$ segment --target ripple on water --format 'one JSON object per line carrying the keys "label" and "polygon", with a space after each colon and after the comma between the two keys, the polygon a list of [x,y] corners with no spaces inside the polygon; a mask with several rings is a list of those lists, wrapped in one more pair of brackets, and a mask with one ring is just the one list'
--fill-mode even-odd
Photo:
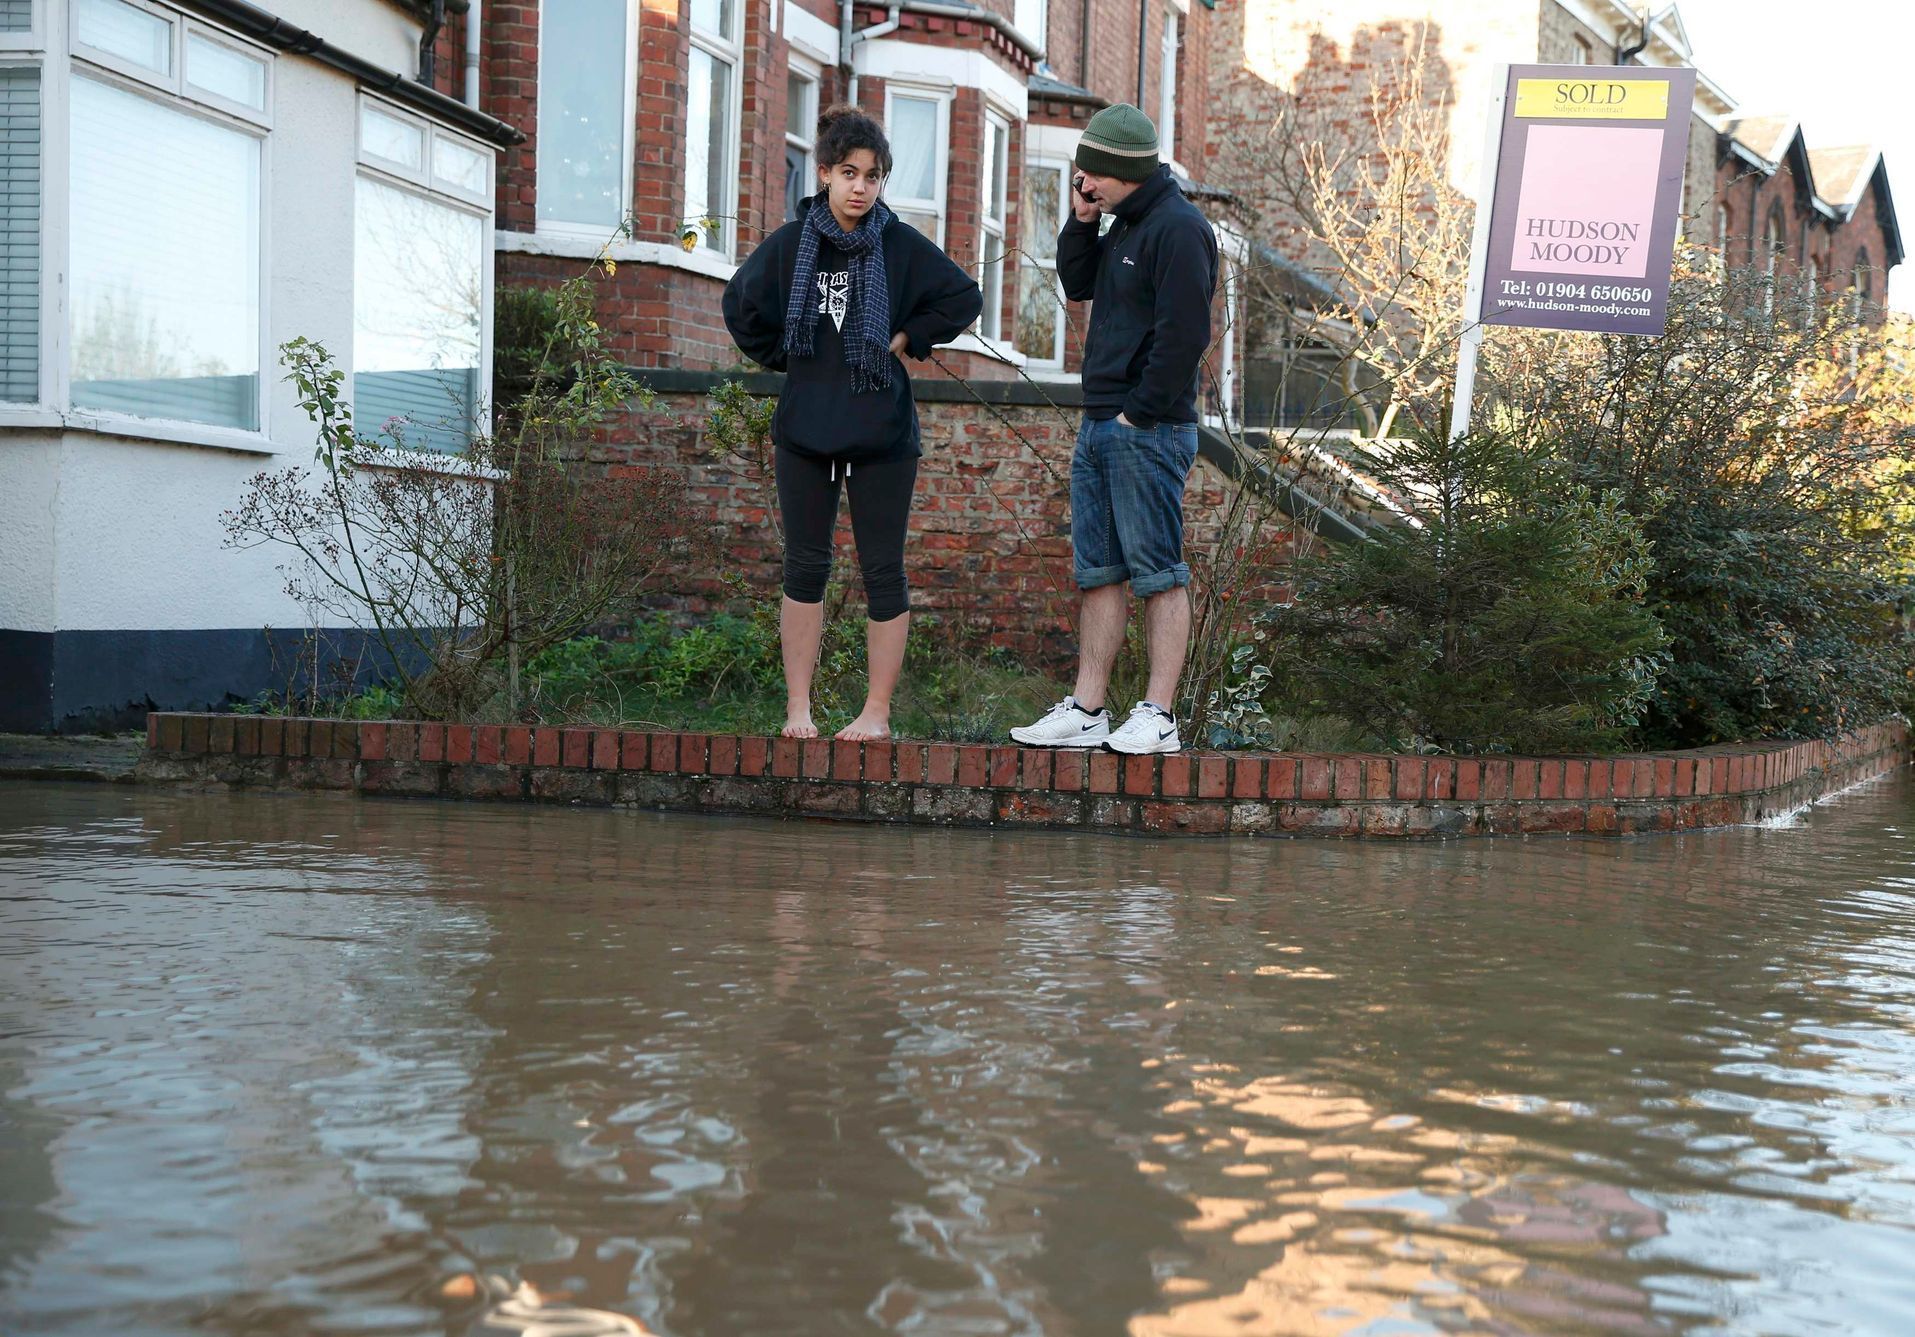
{"label": "ripple on water", "polygon": [[602,813],[17,786],[0,790],[0,1330],[23,1333],[442,1333],[460,1326],[437,1289],[454,1272],[493,1271],[642,1319],[659,1332],[1239,1333],[1906,1331],[1915,1211],[1915,871],[1905,782],[1873,785],[1781,828],[1654,840],[1397,846],[1132,841],[727,822]]}

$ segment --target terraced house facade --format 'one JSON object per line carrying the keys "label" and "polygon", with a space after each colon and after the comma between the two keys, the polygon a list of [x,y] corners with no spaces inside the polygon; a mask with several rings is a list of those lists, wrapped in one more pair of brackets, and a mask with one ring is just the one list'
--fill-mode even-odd
{"label": "terraced house facade", "polygon": [[453,72],[436,3],[358,0],[0,0],[0,565],[0,729],[75,729],[135,723],[150,707],[251,698],[279,678],[309,619],[272,552],[227,547],[220,512],[238,505],[250,476],[312,459],[316,435],[278,364],[278,345],[304,335],[334,354],[361,424],[407,421],[423,462],[457,451],[477,425],[489,376],[495,151],[517,132],[434,87]]}

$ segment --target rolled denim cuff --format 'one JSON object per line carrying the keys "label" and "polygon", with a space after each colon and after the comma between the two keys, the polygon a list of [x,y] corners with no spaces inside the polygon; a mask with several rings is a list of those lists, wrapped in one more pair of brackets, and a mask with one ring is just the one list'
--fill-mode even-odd
{"label": "rolled denim cuff", "polygon": [[1075,568],[1074,579],[1080,590],[1088,590],[1122,583],[1130,578],[1129,568],[1121,565],[1091,568]]}
{"label": "rolled denim cuff", "polygon": [[1165,570],[1131,577],[1132,594],[1141,598],[1147,598],[1174,588],[1187,586],[1191,579],[1190,569],[1186,563],[1179,563]]}

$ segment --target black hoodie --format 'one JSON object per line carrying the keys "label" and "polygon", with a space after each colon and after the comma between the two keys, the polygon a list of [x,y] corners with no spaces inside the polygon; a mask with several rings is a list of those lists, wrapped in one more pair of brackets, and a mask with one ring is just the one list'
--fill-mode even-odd
{"label": "black hoodie", "polygon": [[[893,356],[891,388],[854,394],[843,329],[857,330],[857,315],[846,303],[851,257],[826,242],[818,247],[819,310],[813,356],[788,362],[783,343],[787,305],[805,213],[812,208],[828,208],[822,193],[802,202],[800,217],[769,235],[747,259],[725,288],[722,314],[740,352],[764,368],[787,373],[772,427],[775,444],[799,454],[863,461],[920,453],[919,425],[909,377],[900,360]],[[977,319],[983,300],[978,284],[927,237],[894,217],[882,237],[893,331],[906,334],[910,356],[923,361],[935,344],[948,342]]]}
{"label": "black hoodie", "polygon": [[1086,416],[1102,420],[1122,414],[1138,427],[1195,422],[1199,367],[1210,340],[1210,306],[1218,275],[1218,246],[1212,226],[1182,193],[1167,167],[1162,166],[1112,210],[1115,220],[1107,235],[1099,236],[1099,224],[1067,220],[1056,248],[1057,271],[1067,298],[1093,301],[1082,372]]}

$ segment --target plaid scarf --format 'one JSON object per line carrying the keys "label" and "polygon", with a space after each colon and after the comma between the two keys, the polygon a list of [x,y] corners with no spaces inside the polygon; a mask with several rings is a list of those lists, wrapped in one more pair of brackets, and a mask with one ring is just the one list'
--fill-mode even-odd
{"label": "plaid scarf", "polygon": [[850,233],[841,229],[822,193],[807,211],[801,232],[786,315],[784,348],[788,357],[813,357],[820,302],[816,278],[821,241],[827,241],[850,257],[851,303],[856,333],[845,338],[845,351],[852,368],[853,393],[891,387],[891,318],[882,234],[894,215],[880,199]]}

